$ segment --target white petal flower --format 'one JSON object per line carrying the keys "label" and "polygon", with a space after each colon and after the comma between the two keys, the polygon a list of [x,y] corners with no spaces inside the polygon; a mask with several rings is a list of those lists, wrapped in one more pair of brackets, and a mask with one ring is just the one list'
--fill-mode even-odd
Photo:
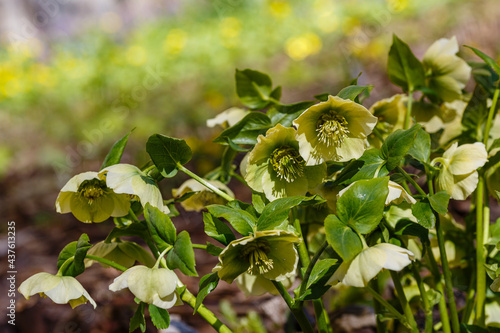
{"label": "white petal flower", "polygon": [[[181,202],[182,207],[187,211],[200,211],[210,204],[225,204],[227,201],[194,179],[189,179],[182,184],[179,188],[171,190],[174,197],[180,197],[185,194],[191,192],[197,192],[187,199]],[[226,185],[219,181],[213,180],[206,180],[208,183],[221,190],[230,196],[234,198],[234,194]]]}
{"label": "white petal flower", "polygon": [[365,287],[369,281],[375,277],[383,268],[395,271],[399,271],[411,263],[414,258],[414,254],[410,251],[401,247],[387,243],[381,243],[365,249],[361,252],[353,259],[342,263],[327,283],[333,285],[340,282],[346,285],[358,287]]}
{"label": "white petal flower", "polygon": [[232,107],[227,110],[220,113],[214,118],[208,119],[206,123],[208,127],[215,127],[216,125],[220,125],[225,128],[230,127],[236,124],[248,114],[252,111],[250,111],[235,107]]}
{"label": "white petal flower", "polygon": [[54,302],[58,304],[64,304],[69,303],[73,308],[79,305],[84,304],[88,301],[96,308],[96,303],[90,296],[80,283],[74,277],[53,275],[49,273],[43,272],[42,273],[38,273],[30,277],[21,284],[18,290],[26,299],[33,295],[38,293],[43,297],[49,297]]}
{"label": "white petal flower", "polygon": [[174,306],[178,301],[178,297],[176,292],[178,277],[174,272],[166,268],[149,268],[145,266],[134,266],[117,277],[109,287],[110,291],[116,291],[127,288],[141,301],[164,309],[168,309]]}
{"label": "white petal flower", "polygon": [[106,185],[116,193],[124,193],[137,196],[144,208],[147,203],[159,209],[165,213],[169,213],[168,207],[163,205],[163,199],[161,193],[154,180],[135,166],[127,164],[116,164],[101,170],[99,174],[106,176]]}

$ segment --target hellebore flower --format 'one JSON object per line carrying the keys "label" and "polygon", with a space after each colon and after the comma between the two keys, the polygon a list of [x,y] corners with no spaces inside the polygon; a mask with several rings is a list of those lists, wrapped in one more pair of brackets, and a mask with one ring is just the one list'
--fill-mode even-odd
{"label": "hellebore flower", "polygon": [[136,298],[145,303],[152,304],[160,308],[168,309],[174,306],[178,301],[178,296],[176,292],[178,277],[174,272],[166,268],[150,268],[141,265],[130,268],[113,280],[115,281],[108,287],[112,291],[117,291],[123,289],[128,288]]}
{"label": "hellebore flower", "polygon": [[140,201],[142,206],[145,207],[146,203],[150,203],[150,205],[159,209],[166,214],[170,212],[167,206],[164,206],[161,193],[154,180],[135,166],[128,164],[116,164],[111,166],[107,167],[100,171],[99,175],[105,175],[107,186],[112,189],[116,193],[123,193],[136,196]]}
{"label": "hellebore flower", "polygon": [[307,166],[320,164],[326,161],[332,161],[343,162],[360,157],[363,153],[365,149],[365,143],[367,136],[371,133],[377,122],[377,118],[370,113],[365,107],[350,100],[345,100],[336,96],[329,96],[327,101],[319,103],[305,110],[293,123],[297,128],[297,133],[299,144],[299,151],[305,161]]}
{"label": "hellebore flower", "polygon": [[230,127],[236,124],[248,114],[251,112],[251,111],[235,107],[232,107],[220,113],[215,117],[206,121],[207,126],[212,128],[218,125],[222,126],[224,128]]}
{"label": "hellebore flower", "polygon": [[[96,256],[107,259],[127,268],[132,267],[136,261],[138,261],[150,267],[154,265],[155,262],[151,254],[135,242],[127,241],[121,241],[116,241],[110,242],[102,241],[97,243],[90,248],[87,253]],[[94,262],[94,260],[85,259],[86,267],[90,267]],[[104,267],[110,267],[102,263],[99,263]]]}
{"label": "hellebore flower", "polygon": [[390,133],[398,129],[402,129],[404,127],[404,123],[406,114],[406,107],[405,103],[407,102],[408,98],[405,94],[398,94],[389,98],[383,99],[375,103],[371,106],[369,110],[374,116],[378,118],[378,124],[377,128],[379,128],[385,133]]}
{"label": "hellebore flower", "polygon": [[[180,197],[185,194],[191,192],[197,192],[181,202],[182,207],[187,211],[200,211],[210,204],[225,204],[227,201],[194,179],[189,179],[182,184],[178,189],[173,189],[172,193],[174,197]],[[234,198],[234,194],[226,185],[219,181],[211,180],[205,180],[210,184],[221,190]]]}
{"label": "hellebore flower", "polygon": [[462,94],[462,90],[470,78],[471,68],[465,61],[456,55],[459,51],[457,41],[455,35],[450,39],[442,38],[433,43],[425,53],[423,59],[423,64],[426,71],[428,86],[437,93],[440,98],[447,102],[450,102],[460,98]]}
{"label": "hellebore flower", "polygon": [[490,289],[495,292],[500,292],[500,276],[496,278],[495,279],[490,286]]}
{"label": "hellebore flower", "polygon": [[265,196],[271,201],[280,198],[289,196],[304,195],[309,190],[320,184],[326,173],[326,165],[322,164],[313,166],[306,166],[303,158],[299,153],[299,145],[296,139],[294,128],[286,128],[279,124],[268,130],[265,137],[261,135],[257,138],[258,142],[249,154],[246,171],[244,177],[250,187],[254,190],[260,192],[264,192]]}
{"label": "hellebore flower", "polygon": [[84,304],[88,301],[96,308],[96,304],[89,294],[78,281],[74,277],[54,275],[46,272],[41,272],[30,277],[22,283],[18,289],[21,294],[27,299],[33,295],[39,293],[41,297],[49,297],[54,303],[61,304],[69,303],[73,309],[74,308],[79,305]]}
{"label": "hellebore flower", "polygon": [[294,233],[280,230],[267,230],[265,231],[258,231],[254,234],[231,242],[219,255],[219,264],[212,270],[218,272],[219,278],[229,283],[245,272],[251,275],[259,275],[270,280],[282,281],[295,275],[298,261],[298,253],[293,245],[300,240]]}
{"label": "hellebore flower", "polygon": [[437,191],[444,190],[449,194],[451,198],[458,200],[465,200],[475,189],[478,182],[478,174],[476,170],[484,165],[487,161],[488,156],[485,147],[483,143],[465,144],[458,147],[458,143],[455,142],[452,146],[445,151],[442,157],[433,160],[431,164],[441,163],[441,168],[436,179],[436,187]]}
{"label": "hellebore flower", "polygon": [[67,182],[61,190],[56,200],[56,211],[59,213],[66,213],[70,212],[79,220],[85,223],[97,222],[103,222],[111,216],[116,217],[124,216],[128,214],[130,206],[130,196],[114,192],[113,190],[106,186],[106,181],[100,178],[97,172],[84,172],[73,177]]}
{"label": "hellebore flower", "polygon": [[[274,285],[271,280],[265,278],[261,275],[253,275],[246,273],[244,273],[236,278],[236,282],[239,288],[243,291],[246,296],[252,295],[253,296],[259,296],[269,292],[273,295],[279,295],[279,292]],[[295,279],[295,275],[282,281],[281,281],[285,289],[288,289],[292,284]]]}
{"label": "hellebore flower", "polygon": [[410,251],[401,247],[387,243],[380,243],[368,248],[366,248],[350,261],[345,261],[341,264],[327,283],[333,285],[339,282],[349,286],[361,287],[365,287],[369,281],[375,277],[383,268],[395,271],[399,271],[411,263],[414,258],[414,254]]}

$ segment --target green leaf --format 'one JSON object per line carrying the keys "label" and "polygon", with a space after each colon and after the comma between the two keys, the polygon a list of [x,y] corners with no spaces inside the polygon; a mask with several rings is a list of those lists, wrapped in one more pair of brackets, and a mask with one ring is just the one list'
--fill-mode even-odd
{"label": "green leaf", "polygon": [[486,122],[488,114],[487,101],[487,97],[488,95],[485,89],[480,85],[476,85],[473,94],[466,107],[462,116],[462,124],[465,128],[470,130],[471,137],[470,141],[473,142],[477,141],[481,141],[480,138],[482,138],[482,125]]}
{"label": "green leaf", "polygon": [[226,246],[232,241],[236,239],[233,233],[229,227],[224,223],[218,219],[214,217],[209,213],[203,212],[203,219],[205,227],[205,233],[209,236]]}
{"label": "green leaf", "polygon": [[253,192],[252,195],[252,204],[257,212],[260,214],[261,214],[264,209],[266,205],[266,203],[269,203],[269,201],[268,201],[263,193],[255,192]]}
{"label": "green leaf", "polygon": [[145,208],[144,215],[152,238],[154,242],[158,247],[160,251],[165,250],[168,246],[173,245],[176,241],[176,229],[174,225],[169,216],[162,212],[158,208],[151,206],[148,202]]}
{"label": "green leaf", "polygon": [[225,219],[232,225],[235,230],[244,236],[248,235],[253,232],[254,228],[256,224],[256,220],[254,216],[248,212],[244,210],[233,208],[228,206],[218,205],[210,205],[206,207],[212,215],[216,217],[221,217]]}
{"label": "green leaf", "polygon": [[280,113],[285,114],[296,114],[297,112],[301,112],[305,110],[311,106],[317,103],[316,101],[302,101],[304,102],[300,102],[291,104],[278,104],[273,107]]}
{"label": "green leaf", "polygon": [[395,35],[393,35],[393,43],[390,48],[388,60],[388,75],[391,82],[400,87],[405,91],[413,92],[418,88],[425,85],[425,72],[422,63],[416,58],[407,44],[402,41]]}
{"label": "green leaf", "polygon": [[386,200],[388,193],[388,177],[376,178],[369,180],[359,180],[344,192],[337,202],[337,216],[344,224],[352,227],[360,233],[365,234],[374,230],[382,219]]}
{"label": "green leaf", "polygon": [[362,156],[358,160],[365,163],[360,167],[358,172],[350,179],[349,183],[359,180],[364,179],[369,179],[373,178],[377,173],[377,177],[384,177],[389,173],[386,166],[384,164],[386,163],[385,159],[381,156],[380,150],[374,148],[366,150]]}
{"label": "green leaf", "polygon": [[339,97],[345,99],[349,99],[353,101],[361,94],[371,87],[367,86],[351,85],[342,89],[337,95]]}
{"label": "green leaf", "polygon": [[85,271],[85,267],[84,260],[88,250],[93,246],[89,242],[89,238],[87,234],[83,233],[77,241],[72,242],[65,246],[58,256],[57,265],[58,271],[61,267],[69,258],[74,257],[73,261],[67,266],[63,272],[62,272],[64,276],[71,276],[75,277],[81,274]]}
{"label": "green leaf", "polygon": [[410,155],[418,161],[425,163],[428,163],[430,158],[431,145],[431,141],[430,136],[422,127],[417,132],[413,144],[408,151],[409,156]]}
{"label": "green leaf", "polygon": [[419,224],[428,229],[435,227],[436,218],[433,212],[430,203],[426,200],[428,199],[424,199],[412,205],[412,214],[416,217]]}
{"label": "green leaf", "polygon": [[277,86],[279,87],[274,88],[270,95],[270,97],[277,101],[281,100],[282,90],[281,86]]}
{"label": "green leaf", "polygon": [[133,130],[132,130],[122,138],[115,142],[111,149],[105,158],[103,163],[101,167],[101,170],[109,166],[114,165],[120,163],[121,158],[128,140],[129,135],[131,134]]}
{"label": "green leaf", "polygon": [[346,261],[353,258],[362,251],[363,247],[360,238],[352,228],[343,223],[338,217],[332,214],[332,215],[327,216],[324,223],[325,227],[326,238],[331,247]]}
{"label": "green leaf", "polygon": [[147,224],[144,220],[140,222],[135,222],[125,227],[114,227],[110,233],[107,238],[108,239],[118,238],[124,236],[137,236],[145,240],[149,238],[150,236]]}
{"label": "green leaf", "polygon": [[148,308],[151,319],[152,322],[157,329],[166,329],[169,327],[170,323],[170,317],[168,311],[162,308],[160,308],[152,304],[149,304]]}
{"label": "green leaf", "polygon": [[271,121],[266,114],[259,112],[251,112],[233,126],[223,131],[213,142],[224,144],[231,142],[235,144],[248,144],[253,145],[257,143],[257,137],[261,134],[265,134],[266,130],[272,127]]}
{"label": "green leaf", "polygon": [[480,326],[473,325],[461,324],[460,327],[460,333],[496,333],[493,331],[491,331]]}
{"label": "green leaf", "polygon": [[269,76],[263,73],[254,70],[246,69],[241,71],[236,69],[235,77],[237,94],[244,105],[252,109],[261,109],[265,107],[269,104],[269,99],[272,89],[272,82]]}
{"label": "green leaf", "polygon": [[193,248],[189,233],[184,230],[177,235],[177,239],[172,249],[168,252],[167,257],[167,264],[170,269],[178,268],[181,272],[189,276],[198,276],[195,267],[195,257]]}
{"label": "green leaf", "polygon": [[192,152],[190,148],[184,140],[173,138],[158,134],[150,136],[146,145],[146,150],[162,175],[165,177],[173,177],[177,172],[177,164],[183,165],[189,161],[192,156]]}
{"label": "green leaf", "polygon": [[384,142],[381,148],[381,153],[387,162],[387,170],[391,171],[400,165],[405,156],[413,145],[415,140],[416,135],[421,126],[418,124],[407,130],[400,129],[390,134]]}
{"label": "green leaf", "polygon": [[208,253],[214,256],[219,256],[220,254],[224,249],[212,244],[208,242],[207,243],[207,247],[206,249],[207,253]]}
{"label": "green leaf", "polygon": [[196,297],[196,301],[193,314],[195,314],[197,310],[202,303],[206,296],[210,293],[217,287],[219,280],[218,274],[219,273],[215,272],[206,275],[201,278],[199,285],[199,291]]}
{"label": "green leaf", "polygon": [[293,196],[291,197],[281,198],[273,201],[265,207],[257,221],[257,230],[260,231],[267,230],[271,230],[282,224],[282,223],[288,219],[289,213],[292,208],[300,204],[304,201],[308,201],[313,199],[316,197]]}
{"label": "green leaf", "polygon": [[488,65],[499,75],[500,75],[500,67],[495,60],[481,51],[475,48],[470,46],[464,45],[465,47],[469,48],[477,55]]}
{"label": "green leaf", "polygon": [[440,191],[429,197],[428,199],[431,206],[436,212],[442,215],[445,215],[448,211],[448,205],[450,197],[450,195],[445,191]]}
{"label": "green leaf", "polygon": [[300,295],[298,299],[303,300],[312,300],[316,299],[321,298],[324,294],[331,286],[326,284],[330,278],[334,273],[338,267],[337,259],[324,259],[318,261],[314,266],[311,272],[304,294]]}
{"label": "green leaf", "polygon": [[129,333],[131,333],[137,329],[141,329],[141,333],[146,331],[146,324],[144,315],[144,311],[146,304],[146,303],[141,302],[132,318],[131,318],[129,326]]}
{"label": "green leaf", "polygon": [[415,236],[419,238],[423,244],[430,244],[429,237],[429,231],[425,228],[419,224],[411,221],[407,219],[403,219],[398,221],[395,228],[395,235],[402,235]]}

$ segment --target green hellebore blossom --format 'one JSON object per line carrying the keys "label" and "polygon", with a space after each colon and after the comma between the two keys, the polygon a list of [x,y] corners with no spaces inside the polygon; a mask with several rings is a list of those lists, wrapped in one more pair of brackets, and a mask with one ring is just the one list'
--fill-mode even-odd
{"label": "green hellebore blossom", "polygon": [[362,155],[366,147],[366,142],[367,136],[371,133],[377,122],[377,118],[370,113],[365,107],[351,100],[346,100],[336,96],[329,96],[327,102],[321,102],[305,110],[293,123],[297,128],[297,133],[299,144],[299,151],[308,166],[320,164],[326,161],[331,161],[344,162],[358,158]]}
{"label": "green hellebore blossom", "polygon": [[[174,197],[180,197],[185,194],[191,192],[197,192],[180,203],[186,211],[200,211],[210,204],[225,204],[227,201],[194,179],[189,179],[182,184],[178,189],[173,189],[172,193]],[[234,198],[234,194],[226,185],[219,181],[213,180],[205,180],[210,184],[221,190]]]}
{"label": "green hellebore blossom", "polygon": [[[239,288],[243,291],[246,296],[252,295],[253,296],[260,296],[269,293],[273,295],[279,295],[279,292],[274,285],[271,280],[265,278],[261,275],[255,275],[244,273],[236,278],[236,282]],[[282,281],[281,281],[285,289],[290,288],[293,283],[295,279],[295,275]]]}
{"label": "green hellebore blossom", "polygon": [[116,217],[124,216],[128,214],[130,206],[130,195],[116,193],[106,185],[106,181],[96,172],[84,172],[73,177],[67,182],[61,190],[56,200],[56,211],[59,213],[66,213],[70,212],[79,220],[85,223],[97,222],[103,222],[111,216]]}
{"label": "green hellebore blossom", "polygon": [[462,92],[471,75],[471,67],[462,59],[456,55],[459,51],[457,41],[455,35],[450,39],[442,38],[433,43],[425,53],[423,59],[423,64],[426,71],[428,86],[437,93],[442,100],[449,102],[461,98]]}
{"label": "green hellebore blossom", "polygon": [[265,231],[258,231],[253,234],[231,242],[219,255],[219,264],[212,270],[218,272],[219,278],[229,283],[245,272],[251,275],[260,275],[269,280],[283,281],[295,275],[298,261],[298,254],[294,244],[300,241],[294,233],[281,230],[267,230]]}
{"label": "green hellebore blossom", "polygon": [[444,153],[442,157],[434,159],[431,164],[441,163],[441,168],[436,179],[436,191],[444,190],[449,194],[452,199],[461,200],[465,200],[476,188],[478,181],[478,174],[476,170],[484,165],[488,159],[488,155],[483,143],[466,144],[459,146],[455,141]]}
{"label": "green hellebore blossom", "polygon": [[[96,256],[107,259],[127,268],[132,267],[137,260],[149,267],[153,266],[155,262],[151,254],[135,242],[127,241],[121,241],[116,241],[110,242],[102,241],[97,243],[88,250],[87,254]],[[86,267],[90,267],[95,261],[93,260],[85,259]],[[108,267],[110,266],[100,263],[104,267]]]}
{"label": "green hellebore blossom", "polygon": [[246,171],[244,177],[248,184],[253,190],[264,193],[267,198],[271,201],[280,198],[291,196],[305,195],[307,191],[321,183],[326,174],[326,166],[324,163],[312,166],[307,166],[303,158],[299,153],[299,144],[296,139],[296,133],[294,128],[287,128],[279,124],[267,131],[265,136],[259,135],[257,144],[249,154]]}
{"label": "green hellebore blossom", "polygon": [[399,271],[411,263],[414,258],[414,254],[410,251],[401,247],[388,243],[380,243],[363,250],[355,257],[351,260],[345,261],[341,264],[327,283],[333,285],[339,282],[349,286],[361,287],[365,287],[369,281],[375,277],[383,268],[395,271]]}
{"label": "green hellebore blossom", "polygon": [[84,304],[88,301],[96,308],[96,304],[89,294],[78,281],[74,277],[54,275],[46,272],[41,272],[30,277],[22,283],[18,289],[21,294],[27,299],[31,296],[38,293],[43,297],[49,297],[55,304],[64,304],[69,303],[73,309],[74,308],[79,305]]}
{"label": "green hellebore blossom", "polygon": [[177,275],[171,270],[167,268],[151,268],[140,265],[128,269],[114,280],[114,282],[108,287],[112,291],[117,291],[128,288],[136,298],[145,303],[152,304],[160,308],[168,309],[179,303],[178,295],[176,291],[178,279]]}
{"label": "green hellebore blossom", "polygon": [[374,116],[378,118],[377,128],[379,128],[385,133],[391,133],[396,130],[404,128],[404,124],[406,113],[406,103],[408,99],[407,95],[403,94],[398,94],[389,98],[383,99],[375,103],[371,106],[369,110]]}
{"label": "green hellebore blossom", "polygon": [[106,176],[106,185],[116,193],[122,193],[137,196],[144,208],[147,202],[152,206],[156,207],[166,214],[170,212],[167,206],[164,206],[161,193],[154,180],[135,166],[128,164],[116,164],[105,168],[99,172],[99,175]]}

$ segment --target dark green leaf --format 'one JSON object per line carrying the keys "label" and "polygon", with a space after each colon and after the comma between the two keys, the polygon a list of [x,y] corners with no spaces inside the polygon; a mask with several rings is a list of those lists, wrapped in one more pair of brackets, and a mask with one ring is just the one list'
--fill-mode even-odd
{"label": "dark green leaf", "polygon": [[448,211],[448,205],[450,197],[450,195],[445,191],[440,191],[429,197],[428,199],[431,206],[436,212],[442,215],[445,215]]}
{"label": "dark green leaf", "polygon": [[397,222],[395,229],[395,234],[400,235],[415,236],[419,238],[423,244],[430,244],[429,238],[428,234],[429,234],[428,230],[419,224],[406,219],[404,219]]}
{"label": "dark green leaf", "polygon": [[346,261],[353,258],[362,251],[363,247],[359,236],[348,226],[341,221],[340,221],[338,217],[334,215],[329,215],[325,220],[325,226],[326,238],[331,247]]}
{"label": "dark green leaf", "polygon": [[318,261],[314,266],[311,272],[311,274],[307,283],[307,287],[304,294],[300,295],[298,299],[303,300],[312,300],[316,299],[321,298],[324,294],[331,286],[326,284],[330,278],[334,273],[338,267],[337,259],[324,259]]}
{"label": "dark green leaf", "polygon": [[195,305],[193,315],[197,310],[202,303],[206,296],[216,288],[218,284],[219,280],[218,274],[219,273],[215,272],[206,275],[201,278],[199,285],[199,291],[196,297],[196,303]]}
{"label": "dark green leaf", "polygon": [[252,195],[252,204],[257,212],[260,214],[261,214],[265,207],[268,202],[269,204],[269,201],[268,201],[263,193],[255,192],[253,192]]}
{"label": "dark green leaf", "polygon": [[469,141],[481,141],[478,139],[482,138],[482,125],[486,122],[488,114],[487,103],[488,94],[484,88],[480,85],[476,85],[473,94],[466,107],[463,114],[462,119],[462,124],[465,128],[470,130],[471,140]]}
{"label": "dark green leaf", "polygon": [[214,256],[219,256],[220,254],[224,249],[214,245],[208,242],[207,243],[207,247],[206,249],[207,253],[208,253]]}
{"label": "dark green leaf", "polygon": [[174,225],[169,216],[162,212],[157,208],[152,206],[148,203],[147,203],[144,211],[144,215],[152,238],[154,242],[158,247],[161,252],[170,245],[173,245],[176,241],[176,229]]}
{"label": "dark green leaf", "polygon": [[248,235],[253,232],[254,228],[256,224],[256,220],[254,216],[247,211],[226,206],[220,205],[210,205],[206,207],[212,215],[216,217],[221,217],[227,220],[233,227],[237,231],[244,236]]}
{"label": "dark green leaf", "polygon": [[489,153],[490,152],[495,149],[500,147],[500,138],[496,138],[488,149]]}
{"label": "dark green leaf", "polygon": [[146,145],[146,149],[154,163],[164,177],[173,177],[177,172],[177,164],[183,165],[189,161],[192,156],[192,152],[190,148],[184,140],[173,138],[158,134],[150,136]]}
{"label": "dark green leaf", "polygon": [[494,331],[489,330],[479,326],[473,325],[460,324],[460,333],[493,333]]}
{"label": "dark green leaf", "polygon": [[87,234],[83,233],[80,237],[78,241],[71,242],[63,248],[59,255],[57,262],[57,268],[60,269],[61,267],[69,258],[74,257],[74,259],[62,272],[64,276],[71,276],[75,277],[79,275],[85,271],[84,259],[88,251],[92,245],[89,243],[89,239]]}
{"label": "dark green leaf", "polygon": [[359,180],[346,190],[337,202],[337,216],[344,224],[352,227],[363,235],[374,230],[382,219],[386,200],[388,193],[388,177],[376,178],[369,180]]}
{"label": "dark green leaf", "polygon": [[274,106],[274,107],[279,113],[286,114],[295,114],[298,112],[304,111],[305,110],[311,106],[317,103],[316,101],[302,101],[304,102],[300,102],[291,104],[279,104]]}
{"label": "dark green leaf", "polygon": [[364,162],[358,159],[357,160],[353,160],[347,164],[337,176],[336,176],[335,180],[332,185],[335,186],[343,184],[349,184],[352,182],[351,179],[356,176],[356,175],[363,166]]}
{"label": "dark green leaf", "polygon": [[140,222],[135,222],[125,227],[115,227],[110,233],[107,238],[109,239],[116,238],[124,236],[138,236],[145,240],[149,238],[149,233],[147,224],[144,220]]}
{"label": "dark green leaf", "polygon": [[381,156],[380,150],[373,148],[372,149],[366,150],[362,156],[357,160],[364,162],[364,163],[357,173],[350,179],[349,183],[359,180],[364,179],[369,179],[374,178],[376,173],[378,177],[384,177],[389,173],[385,165],[386,161]]}
{"label": "dark green leaf", "polygon": [[499,79],[499,75],[489,66],[483,62],[468,62],[472,69],[472,75],[474,80],[477,84],[481,86],[487,91],[490,98],[493,98],[494,92],[497,86],[497,83]]}
{"label": "dark green leaf", "polygon": [[388,75],[391,82],[400,87],[405,91],[414,91],[418,88],[425,85],[425,72],[422,63],[416,58],[407,44],[402,41],[395,35],[393,35],[393,43],[390,48],[388,62]]}
{"label": "dark green leaf", "polygon": [[177,235],[177,239],[172,249],[168,252],[167,257],[167,264],[170,269],[178,268],[181,272],[189,276],[198,276],[195,267],[195,258],[190,237],[187,231],[183,230]]}
{"label": "dark green leaf", "polygon": [[152,304],[149,304],[149,312],[151,319],[152,322],[157,329],[166,329],[169,327],[170,323],[170,319],[168,311],[162,308],[160,308]]}
{"label": "dark green leaf", "polygon": [[400,165],[403,160],[405,156],[413,145],[415,140],[416,135],[421,126],[418,124],[407,130],[400,129],[390,134],[384,142],[381,148],[381,152],[382,156],[386,159],[387,163],[387,170],[391,171],[395,168]]}
{"label": "dark green leaf", "polygon": [[225,223],[214,217],[209,213],[203,212],[203,219],[205,227],[205,232],[208,236],[213,238],[221,243],[226,246],[232,241],[236,239],[233,233],[229,227]]}
{"label": "dark green leaf", "polygon": [[345,99],[351,99],[349,100],[355,101],[358,95],[364,92],[368,89],[369,89],[369,86],[350,85],[342,89],[337,95],[339,97]]}
{"label": "dark green leaf", "polygon": [[412,205],[412,214],[416,217],[419,224],[428,229],[435,227],[436,218],[433,212],[430,203],[426,200],[428,199],[424,199]]}
{"label": "dark green leaf", "polygon": [[237,94],[244,105],[252,109],[261,109],[265,107],[269,104],[269,99],[272,89],[272,82],[269,76],[263,73],[254,70],[246,69],[241,71],[237,69],[235,75]]}
{"label": "dark green leaf", "polygon": [[413,144],[407,153],[417,160],[424,163],[428,163],[430,158],[431,145],[431,141],[430,136],[424,129],[420,128],[417,132]]}
{"label": "dark green leaf", "polygon": [[114,165],[120,163],[121,158],[128,140],[129,135],[130,135],[133,130],[127,134],[123,137],[117,141],[116,141],[107,155],[101,167],[101,170],[109,166]]}
{"label": "dark green leaf", "polygon": [[469,48],[477,55],[489,66],[499,75],[500,75],[500,67],[495,60],[481,51],[473,47],[465,45],[465,47],[467,47]]}
{"label": "dark green leaf", "polygon": [[313,97],[320,101],[324,101],[323,102],[328,100],[328,99],[331,94],[327,93],[324,93],[316,95]]}
{"label": "dark green leaf", "polygon": [[137,329],[141,329],[141,333],[146,331],[146,324],[144,315],[144,311],[146,304],[141,302],[132,318],[131,318],[129,326],[129,332],[131,333]]}
{"label": "dark green leaf", "polygon": [[223,131],[213,142],[224,144],[229,142],[228,140],[235,144],[248,144],[253,145],[257,143],[257,137],[261,134],[265,134],[266,130],[272,127],[271,121],[266,114],[259,112],[251,112],[233,126]]}
{"label": "dark green leaf", "polygon": [[304,201],[308,201],[316,197],[292,196],[294,197],[289,197],[277,199],[273,201],[265,207],[261,215],[257,221],[257,230],[260,231],[267,230],[271,230],[282,224],[282,223],[288,219],[289,213],[292,208],[298,205]]}
{"label": "dark green leaf", "polygon": [[281,100],[282,90],[281,86],[277,86],[279,87],[274,88],[270,95],[270,97],[277,101]]}

